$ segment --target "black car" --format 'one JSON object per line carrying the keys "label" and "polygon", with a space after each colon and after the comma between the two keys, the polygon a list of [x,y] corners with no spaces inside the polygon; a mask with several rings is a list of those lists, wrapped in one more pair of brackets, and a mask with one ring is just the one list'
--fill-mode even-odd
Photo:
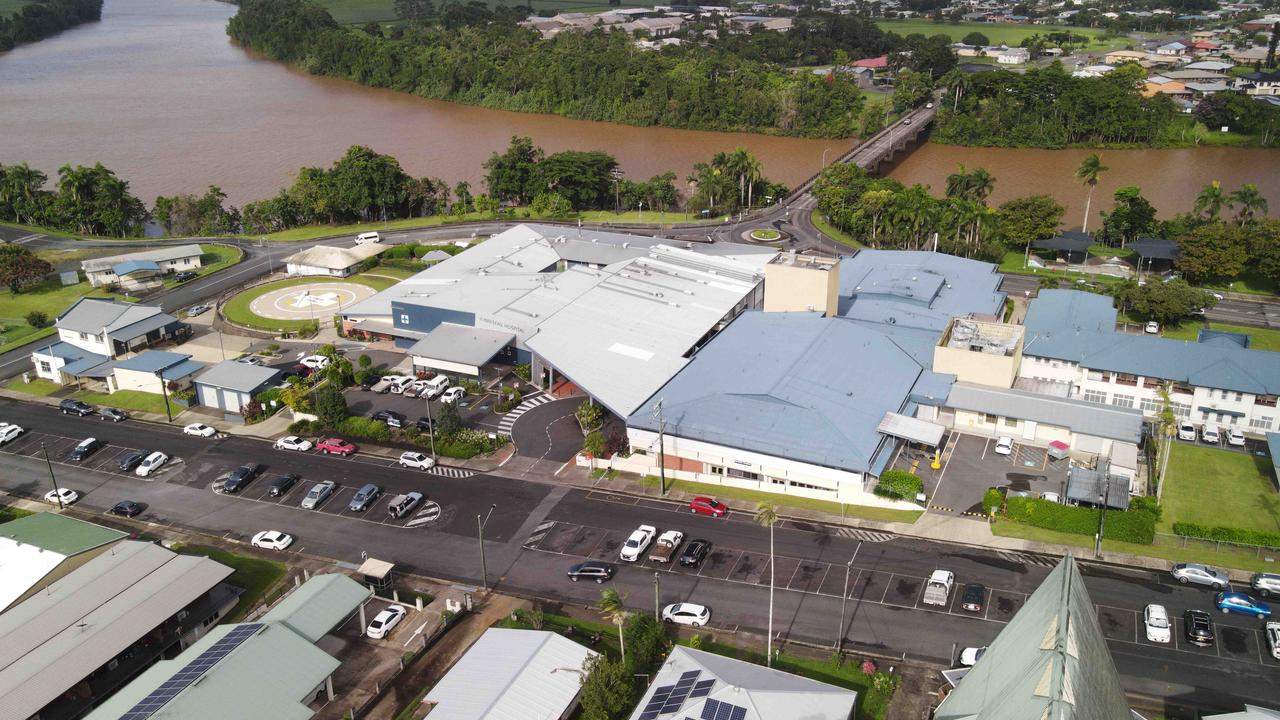
{"label": "black car", "polygon": [[104,442],[95,438],[88,438],[77,445],[72,449],[69,455],[69,459],[73,461],[82,461],[90,456],[106,444]]}
{"label": "black car", "polygon": [[193,279],[197,277],[197,273],[190,271],[183,271],[181,272],[175,273],[173,279],[177,282],[185,282]]}
{"label": "black car", "polygon": [[93,407],[81,401],[72,399],[66,399],[61,402],[59,406],[62,414],[74,414],[81,416],[92,414],[95,411]]}
{"label": "black car", "polygon": [[679,558],[679,562],[682,566],[691,567],[698,567],[710,551],[712,546],[709,541],[702,539],[695,539],[686,545],[683,553]]}
{"label": "black car", "polygon": [[977,613],[982,612],[984,605],[986,593],[986,589],[983,585],[975,583],[965,584],[962,592],[961,601],[961,605],[964,610]]}
{"label": "black car", "polygon": [[109,514],[132,518],[144,511],[144,507],[142,504],[129,500],[125,500],[117,503],[109,510]]}
{"label": "black car", "polygon": [[593,580],[598,583],[611,579],[615,571],[615,566],[611,564],[597,561],[588,561],[571,566],[567,572],[567,576],[574,582],[584,579]]}
{"label": "black car", "polygon": [[424,416],[417,419],[414,426],[420,433],[433,433],[434,431],[435,425],[432,419]]}
{"label": "black car", "polygon": [[380,379],[380,376],[372,374],[367,374],[359,383],[361,390],[366,391],[370,390]]}
{"label": "black car", "polygon": [[105,408],[99,412],[102,419],[109,420],[113,422],[120,422],[128,419],[128,415],[123,411],[113,408]]}
{"label": "black car", "polygon": [[388,427],[399,428],[403,427],[405,422],[405,418],[402,414],[389,410],[384,410],[374,413],[370,419],[385,423]]}
{"label": "black car", "polygon": [[1212,646],[1215,640],[1214,628],[1211,617],[1208,612],[1200,610],[1187,610],[1183,617],[1186,640],[1193,644],[1204,646]]}
{"label": "black car", "polygon": [[297,483],[300,478],[299,474],[286,474],[273,479],[270,484],[268,494],[273,497],[283,496]]}
{"label": "black car", "polygon": [[227,478],[223,486],[223,492],[230,493],[237,492],[247,486],[261,472],[261,465],[254,463],[248,463],[237,468],[228,474]]}
{"label": "black car", "polygon": [[125,472],[130,472],[136,469],[136,468],[148,454],[143,452],[130,452],[118,460],[117,464],[120,471]]}

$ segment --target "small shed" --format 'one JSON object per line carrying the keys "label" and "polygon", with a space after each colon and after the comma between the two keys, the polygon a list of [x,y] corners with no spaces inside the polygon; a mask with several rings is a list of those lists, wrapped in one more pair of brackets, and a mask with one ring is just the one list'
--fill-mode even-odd
{"label": "small shed", "polygon": [[197,377],[194,382],[197,394],[197,399],[200,404],[229,413],[239,414],[242,407],[278,377],[280,371],[274,368],[255,366],[228,360],[216,365]]}
{"label": "small shed", "polygon": [[1109,463],[1105,462],[1098,462],[1096,469],[1079,466],[1069,468],[1066,489],[1066,501],[1075,504],[1097,507],[1105,503],[1108,508],[1119,510],[1128,510],[1130,498],[1130,479],[1111,473]]}

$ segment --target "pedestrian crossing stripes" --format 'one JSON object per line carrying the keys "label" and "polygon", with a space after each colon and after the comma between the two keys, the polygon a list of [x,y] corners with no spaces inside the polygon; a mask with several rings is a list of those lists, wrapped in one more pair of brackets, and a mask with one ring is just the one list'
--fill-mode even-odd
{"label": "pedestrian crossing stripes", "polygon": [[459,479],[463,479],[471,477],[477,473],[461,468],[446,467],[440,466],[436,466],[428,470],[430,473],[441,476]]}
{"label": "pedestrian crossing stripes", "polygon": [[412,519],[406,523],[404,527],[411,528],[429,524],[435,522],[440,518],[442,511],[441,506],[437,503],[433,501],[428,501],[421,511],[416,513]]}
{"label": "pedestrian crossing stripes", "polygon": [[855,528],[838,528],[835,532],[837,536],[873,543],[886,542],[895,539],[896,536],[890,533],[880,532]]}
{"label": "pedestrian crossing stripes", "polygon": [[1039,555],[1030,553],[1016,552],[997,551],[998,555],[1005,560],[1016,563],[1028,565],[1035,565],[1045,567],[1055,567],[1058,563],[1058,559],[1050,556]]}
{"label": "pedestrian crossing stripes", "polygon": [[531,533],[525,541],[523,545],[524,549],[535,549],[542,540],[558,522],[554,521],[547,521],[538,525]]}
{"label": "pedestrian crossing stripes", "polygon": [[511,428],[522,415],[532,409],[555,400],[552,396],[544,394],[539,394],[526,399],[514,409],[505,414],[499,424],[498,431],[509,435]]}

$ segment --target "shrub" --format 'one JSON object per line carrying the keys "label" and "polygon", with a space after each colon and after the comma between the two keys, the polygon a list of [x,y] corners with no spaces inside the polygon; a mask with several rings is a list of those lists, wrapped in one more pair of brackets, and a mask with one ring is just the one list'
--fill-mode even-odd
{"label": "shrub", "polygon": [[1173,526],[1174,533],[1181,536],[1233,543],[1280,548],[1280,534],[1264,532],[1246,529],[1216,526],[1212,527],[1186,522],[1175,522]]}
{"label": "shrub", "polygon": [[43,328],[49,325],[49,319],[47,314],[38,310],[32,310],[26,314],[25,319],[28,324],[35,328]]}
{"label": "shrub", "polygon": [[304,436],[314,434],[317,430],[312,421],[305,419],[300,419],[290,424],[287,429],[289,434]]}
{"label": "shrub", "polygon": [[[448,435],[438,434],[436,441],[436,450],[438,455],[460,459],[468,459],[475,456],[493,451],[505,443],[505,438],[498,435],[497,439],[491,440],[486,432],[465,428]],[[428,445],[429,439],[424,437],[421,442]]]}
{"label": "shrub", "polygon": [[357,363],[360,368],[364,370],[368,370],[372,365],[373,361],[372,361],[371,357],[366,354],[361,354],[358,358]]}
{"label": "shrub", "polygon": [[498,401],[494,406],[495,412],[501,414],[508,412],[518,406],[522,401],[522,394],[518,389],[510,387],[504,386],[500,389],[500,396]]}
{"label": "shrub", "polygon": [[391,435],[390,429],[384,423],[367,418],[359,417],[348,417],[336,424],[335,428],[338,433],[347,436],[376,441],[385,441],[390,439]]}
{"label": "shrub", "polygon": [[583,452],[593,457],[600,458],[604,456],[607,449],[605,440],[603,434],[597,430],[591,432],[585,437],[583,445]]}
{"label": "shrub", "polygon": [[513,369],[514,374],[521,379],[527,382],[531,381],[531,364],[527,363],[523,363],[515,366]]}
{"label": "shrub", "polygon": [[484,393],[484,388],[479,381],[469,379],[460,380],[460,385],[469,395],[479,395]]}
{"label": "shrub", "polygon": [[670,642],[666,635],[664,628],[647,613],[635,613],[628,618],[623,631],[627,653],[627,663],[632,673],[645,673],[656,667],[666,655],[670,647]]}
{"label": "shrub", "polygon": [[983,511],[988,515],[997,510],[1002,506],[1004,498],[998,489],[993,488],[987,490],[983,498]]}
{"label": "shrub", "polygon": [[[1024,497],[1014,497],[1007,500],[1006,513],[1012,519],[1021,523],[1056,531],[1091,536],[1097,532],[1099,521],[1099,509],[1093,508],[1070,506],[1040,499]],[[1104,538],[1138,544],[1151,544],[1154,538],[1156,517],[1144,508],[1124,512],[1108,510]]]}
{"label": "shrub", "polygon": [[583,401],[576,410],[575,414],[582,428],[589,431],[597,428],[601,425],[602,419],[602,411],[600,407],[588,401]]}
{"label": "shrub", "polygon": [[923,490],[923,482],[919,477],[909,472],[900,470],[888,470],[881,475],[874,492],[878,495],[895,499],[914,499],[916,495]]}

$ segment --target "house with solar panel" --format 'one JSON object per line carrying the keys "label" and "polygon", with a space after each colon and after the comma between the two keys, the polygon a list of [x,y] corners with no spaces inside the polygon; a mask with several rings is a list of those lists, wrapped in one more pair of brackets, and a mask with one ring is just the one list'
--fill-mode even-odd
{"label": "house with solar panel", "polygon": [[155,289],[162,285],[164,275],[176,272],[197,270],[201,265],[202,249],[197,243],[87,260],[82,262],[82,269],[93,287],[117,287],[122,290],[133,292]]}
{"label": "house with solar panel", "polygon": [[682,646],[675,646],[629,720],[850,720],[854,717],[858,697],[856,692],[748,662]]}

